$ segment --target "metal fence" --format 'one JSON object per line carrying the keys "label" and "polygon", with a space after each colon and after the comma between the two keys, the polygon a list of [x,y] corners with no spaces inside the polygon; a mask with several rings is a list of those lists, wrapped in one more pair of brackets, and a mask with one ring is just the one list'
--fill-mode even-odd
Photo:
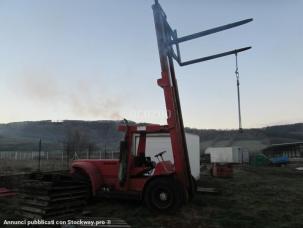
{"label": "metal fence", "polygon": [[[39,152],[35,151],[0,151],[0,160],[22,160],[26,161],[27,160],[39,160],[39,157],[40,157],[40,160],[59,160],[66,161],[68,157],[67,153],[63,151],[41,151],[40,156],[39,155]],[[115,150],[109,150],[105,151],[100,151],[88,152],[90,151],[75,152],[69,155],[69,159],[75,160],[80,159],[117,159],[119,158],[119,154],[120,153]]]}

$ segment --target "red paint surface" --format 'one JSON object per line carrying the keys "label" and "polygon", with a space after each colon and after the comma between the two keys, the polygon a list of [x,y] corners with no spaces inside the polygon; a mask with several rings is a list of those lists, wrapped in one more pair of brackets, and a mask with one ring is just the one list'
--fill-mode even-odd
{"label": "red paint surface", "polygon": [[0,197],[9,197],[17,195],[16,194],[16,193],[9,189],[2,187],[0,189]]}

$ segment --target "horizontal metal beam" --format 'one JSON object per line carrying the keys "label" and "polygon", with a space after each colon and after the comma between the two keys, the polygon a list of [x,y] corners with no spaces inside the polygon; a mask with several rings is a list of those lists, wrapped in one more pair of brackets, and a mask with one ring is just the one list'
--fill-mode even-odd
{"label": "horizontal metal beam", "polygon": [[221,26],[207,30],[189,35],[178,38],[173,40],[169,42],[169,45],[175,44],[198,38],[204,36],[219,32],[225,30],[245,24],[250,22],[254,20],[251,18],[252,19],[247,19],[232,23]]}
{"label": "horizontal metal beam", "polygon": [[218,54],[213,55],[205,57],[192,60],[184,62],[179,62],[179,64],[180,66],[184,66],[197,63],[200,62],[206,61],[222,57],[229,55],[236,54],[240,52],[241,52],[251,49],[251,47],[246,47],[244,48],[236,49],[231,51],[225,52]]}

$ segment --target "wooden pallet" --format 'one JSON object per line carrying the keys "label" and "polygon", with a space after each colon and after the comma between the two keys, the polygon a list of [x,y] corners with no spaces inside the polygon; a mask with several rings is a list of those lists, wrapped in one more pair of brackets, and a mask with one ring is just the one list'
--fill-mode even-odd
{"label": "wooden pallet", "polygon": [[19,214],[26,218],[32,219],[39,218],[45,219],[48,218],[62,218],[71,216],[81,212],[86,203],[89,193],[89,185],[73,180],[69,175],[55,175],[49,174],[47,175],[40,175],[23,181],[22,187],[20,188],[18,196],[19,200],[20,208]]}

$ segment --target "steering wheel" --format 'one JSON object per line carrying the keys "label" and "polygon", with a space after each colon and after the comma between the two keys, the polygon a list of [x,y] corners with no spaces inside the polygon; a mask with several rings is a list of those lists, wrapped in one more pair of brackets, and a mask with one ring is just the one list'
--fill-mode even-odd
{"label": "steering wheel", "polygon": [[153,156],[157,158],[159,156],[163,157],[162,156],[163,154],[167,152],[168,151],[164,151],[160,152],[157,154]]}

